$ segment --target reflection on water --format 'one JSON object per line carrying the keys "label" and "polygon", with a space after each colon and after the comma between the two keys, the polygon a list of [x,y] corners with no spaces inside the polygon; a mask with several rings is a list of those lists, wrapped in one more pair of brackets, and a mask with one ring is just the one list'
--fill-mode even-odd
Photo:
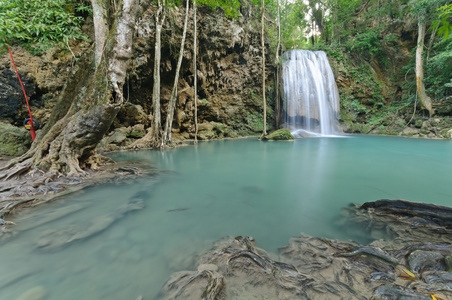
{"label": "reflection on water", "polygon": [[200,251],[208,250],[213,242],[224,236],[249,235],[255,238],[259,247],[276,252],[277,248],[285,245],[290,237],[304,232],[313,235],[346,239],[351,237],[334,225],[341,208],[352,202],[361,203],[382,198],[397,198],[448,205],[452,195],[449,167],[452,163],[452,142],[379,137],[352,137],[335,139],[321,138],[304,139],[293,142],[261,142],[254,139],[201,143],[197,146],[180,148],[167,151],[145,151],[113,154],[113,159],[136,160],[142,159],[151,160],[161,169],[172,171],[127,184],[96,186],[40,207],[21,211],[13,219],[18,225],[13,228],[16,235],[0,245],[1,264],[0,268],[0,299],[16,299],[27,292],[48,300],[97,299],[135,299],[141,295],[146,299],[158,299],[158,293],[163,283],[172,272],[192,268]]}

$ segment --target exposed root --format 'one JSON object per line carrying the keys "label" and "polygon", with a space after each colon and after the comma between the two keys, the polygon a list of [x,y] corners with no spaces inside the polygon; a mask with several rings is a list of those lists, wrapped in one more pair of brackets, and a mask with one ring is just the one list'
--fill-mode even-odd
{"label": "exposed root", "polygon": [[207,270],[205,271],[209,276],[209,280],[208,284],[206,288],[201,296],[203,300],[215,300],[217,296],[218,296],[222,289],[224,284],[224,280],[223,276],[216,272]]}
{"label": "exposed root", "polygon": [[[232,253],[226,262],[226,273],[229,273],[229,270],[231,262],[239,258],[244,258],[249,259],[264,271],[269,272],[278,280],[280,285],[286,289],[292,289],[299,283],[306,281],[306,279],[303,275],[299,274],[296,268],[290,264],[275,261],[264,255],[256,254],[257,250],[254,244],[254,238],[239,236],[235,238],[235,243],[237,243],[247,250],[239,249]],[[238,249],[229,247],[223,250],[225,251],[223,252],[230,253],[232,249]]]}
{"label": "exposed root", "polygon": [[197,279],[200,278],[208,277],[208,283],[202,294],[201,299],[206,300],[215,300],[220,293],[223,288],[224,284],[224,279],[222,275],[215,271],[209,270],[205,270],[201,271],[197,271],[185,280],[178,289],[176,295],[175,293],[174,299],[177,299],[192,282]]}
{"label": "exposed root", "polygon": [[161,150],[164,146],[159,138],[156,138],[153,133],[153,129],[150,129],[145,136],[128,146],[128,149],[136,150],[137,149],[156,149],[161,148]]}

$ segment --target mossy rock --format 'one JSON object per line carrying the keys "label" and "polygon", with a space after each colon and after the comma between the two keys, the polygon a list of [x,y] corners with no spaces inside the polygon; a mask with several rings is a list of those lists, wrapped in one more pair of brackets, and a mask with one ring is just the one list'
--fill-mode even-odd
{"label": "mossy rock", "polygon": [[289,129],[280,129],[273,132],[266,136],[262,137],[262,140],[294,140],[294,138]]}
{"label": "mossy rock", "polygon": [[27,130],[4,123],[0,123],[0,155],[19,156],[23,154],[28,150],[31,145],[32,141],[30,133]]}

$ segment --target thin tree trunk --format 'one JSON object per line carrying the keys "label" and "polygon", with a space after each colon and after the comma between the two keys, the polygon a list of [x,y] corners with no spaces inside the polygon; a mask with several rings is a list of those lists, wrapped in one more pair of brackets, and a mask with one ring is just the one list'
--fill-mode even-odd
{"label": "thin tree trunk", "polygon": [[183,33],[178,61],[172,92],[169,102],[168,107],[168,111],[166,120],[165,129],[163,136],[162,143],[162,147],[172,143],[172,138],[171,134],[173,118],[175,108],[177,93],[177,88],[182,61],[183,59],[184,47],[186,36],[188,21],[189,9],[189,5],[190,1],[186,0],[186,12],[185,16]]}
{"label": "thin tree trunk", "polygon": [[280,58],[279,53],[280,55],[281,37],[281,33],[280,12],[280,0],[278,0],[277,3],[277,15],[278,37],[278,41],[275,59],[276,71],[276,94],[275,115],[275,128],[279,128],[280,124],[280,100],[279,92],[280,70],[280,66],[279,62]]}
{"label": "thin tree trunk", "polygon": [[195,109],[194,113],[195,131],[195,144],[197,144],[198,127],[197,106],[197,7],[196,0],[194,0],[194,53],[193,58],[194,80],[194,105]]}
{"label": "thin tree trunk", "polygon": [[426,22],[418,22],[418,45],[416,51],[416,83],[417,91],[421,105],[429,111],[430,116],[434,115],[434,111],[432,107],[432,101],[430,97],[426,94],[425,89],[423,78],[424,78],[423,67],[423,63],[422,54],[424,46],[424,42],[426,26]]}
{"label": "thin tree trunk", "polygon": [[277,17],[278,35],[278,42],[277,46],[275,59],[275,63],[278,63],[280,58],[279,53],[280,55],[281,39],[281,30],[280,13],[280,0],[277,0]]}
{"label": "thin tree trunk", "polygon": [[266,1],[262,0],[262,8],[261,6],[262,12],[261,22],[262,24],[261,29],[261,33],[262,53],[262,86],[263,106],[263,131],[262,136],[266,136],[267,135],[266,128],[266,105],[265,84],[265,52],[264,31],[264,18],[265,2]]}
{"label": "thin tree trunk", "polygon": [[332,10],[333,17],[332,15],[331,33],[331,38],[330,43],[333,44],[334,44],[334,31],[335,25],[334,23],[336,15],[336,10],[334,6],[334,5],[333,3],[331,11]]}
{"label": "thin tree trunk", "polygon": [[151,134],[152,134],[153,142],[156,146],[160,138],[161,130],[161,123],[160,100],[160,73],[161,51],[161,34],[164,21],[166,16],[165,13],[164,2],[160,0],[158,2],[158,9],[155,16],[156,25],[155,44],[154,68],[153,79],[154,79],[152,100],[153,104],[153,122]]}
{"label": "thin tree trunk", "polygon": [[109,31],[108,24],[108,15],[106,15],[108,12],[108,1],[102,0],[91,0],[93,12],[93,17],[95,40],[95,63],[97,67],[100,62],[104,48],[105,42],[108,36]]}
{"label": "thin tree trunk", "polygon": [[430,55],[430,52],[433,46],[433,43],[435,39],[438,28],[438,26],[435,26],[432,31],[428,45],[427,54],[427,59],[426,57],[427,63],[428,63]]}

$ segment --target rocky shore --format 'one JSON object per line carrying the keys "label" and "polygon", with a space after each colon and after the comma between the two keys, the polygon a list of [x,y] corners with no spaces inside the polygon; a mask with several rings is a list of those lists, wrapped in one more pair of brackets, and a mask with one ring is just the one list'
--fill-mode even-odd
{"label": "rocky shore", "polygon": [[397,200],[379,200],[374,202],[368,202],[360,206],[351,206],[343,210],[343,228],[373,240],[369,245],[361,245],[352,241],[341,241],[304,235],[290,239],[289,245],[280,249],[278,255],[271,255],[256,246],[255,241],[250,237],[225,238],[216,243],[214,247],[199,259],[197,270],[179,272],[172,275],[166,283],[162,291],[161,299],[445,299],[450,299],[452,295],[452,277],[449,272],[452,268],[452,237],[450,229],[452,225],[452,208]]}
{"label": "rocky shore", "polygon": [[[1,183],[0,188],[0,236],[2,232],[3,219],[15,210],[27,206],[36,206],[43,203],[55,200],[60,197],[83,189],[89,186],[104,184],[114,182],[124,182],[128,180],[136,180],[144,176],[152,176],[161,172],[154,167],[150,161],[137,160],[139,161],[126,161],[115,163],[112,161],[103,165],[100,169],[87,171],[84,177],[70,177],[62,176],[48,182],[40,182],[40,172],[32,169],[26,174],[14,179],[10,179]],[[8,164],[8,160],[0,160],[0,169]]]}

